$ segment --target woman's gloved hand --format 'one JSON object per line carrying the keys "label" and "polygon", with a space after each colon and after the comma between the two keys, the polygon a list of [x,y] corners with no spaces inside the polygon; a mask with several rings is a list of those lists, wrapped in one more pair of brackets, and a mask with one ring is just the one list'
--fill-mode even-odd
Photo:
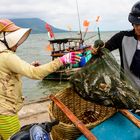
{"label": "woman's gloved hand", "polygon": [[64,55],[61,57],[60,56],[60,60],[64,65],[69,64],[74,64],[78,62],[80,62],[81,57],[77,55],[81,53],[79,52],[71,52],[69,53],[68,53]]}

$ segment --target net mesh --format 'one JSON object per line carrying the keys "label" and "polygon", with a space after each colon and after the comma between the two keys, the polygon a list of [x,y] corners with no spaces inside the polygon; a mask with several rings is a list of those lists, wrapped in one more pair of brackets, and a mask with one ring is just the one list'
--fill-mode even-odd
{"label": "net mesh", "polygon": [[105,48],[100,48],[97,54],[93,56],[89,62],[79,71],[71,77],[70,81],[76,92],[77,93],[83,98],[89,101],[98,103],[99,104],[107,106],[115,107],[121,109],[119,108],[132,109],[139,109],[140,107],[140,96],[139,92],[136,88],[132,83],[128,76],[123,70],[117,62],[113,55]]}

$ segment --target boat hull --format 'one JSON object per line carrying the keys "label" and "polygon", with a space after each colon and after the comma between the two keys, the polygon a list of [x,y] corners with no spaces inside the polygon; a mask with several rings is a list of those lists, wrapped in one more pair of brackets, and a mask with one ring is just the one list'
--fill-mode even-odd
{"label": "boat hull", "polygon": [[[140,129],[128,119],[120,113],[116,113],[116,114],[107,120],[97,126],[90,131],[96,136],[97,140],[140,140]],[[76,140],[87,140],[84,136],[83,134],[82,136],[81,136]],[[135,115],[139,120],[140,118],[140,116],[136,115]]]}
{"label": "boat hull", "polygon": [[45,77],[43,80],[54,80],[58,81],[63,80],[61,81],[65,80],[68,81],[72,75],[76,73],[77,71],[81,69],[82,68],[74,68],[70,69],[60,70],[52,73]]}

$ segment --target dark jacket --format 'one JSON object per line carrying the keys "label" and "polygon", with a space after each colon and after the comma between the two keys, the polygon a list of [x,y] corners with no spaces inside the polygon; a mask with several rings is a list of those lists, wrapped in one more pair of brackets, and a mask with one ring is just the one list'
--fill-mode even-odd
{"label": "dark jacket", "polygon": [[134,32],[134,30],[130,30],[132,31],[122,31],[114,35],[111,39],[106,42],[105,47],[111,51],[116,50],[114,49],[119,49],[120,55],[121,65],[124,70],[124,72],[127,76],[128,74],[130,79],[133,83],[139,90],[140,92],[140,50],[137,49],[138,43],[137,37],[136,36]]}
{"label": "dark jacket", "polygon": [[118,49],[119,49],[121,64],[122,68],[124,68],[123,63],[123,61],[122,54],[123,56],[122,51],[122,43],[123,39],[125,36],[135,38],[137,41],[136,36],[134,32],[134,30],[130,30],[132,31],[122,31],[116,34],[110,39],[107,41],[105,45],[107,49],[109,49],[111,51]]}

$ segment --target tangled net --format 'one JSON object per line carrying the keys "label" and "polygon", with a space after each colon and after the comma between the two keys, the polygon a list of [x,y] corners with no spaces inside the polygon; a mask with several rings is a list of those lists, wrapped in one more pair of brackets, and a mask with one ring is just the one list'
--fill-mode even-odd
{"label": "tangled net", "polygon": [[89,62],[79,71],[71,77],[70,82],[74,88],[77,94],[78,94],[83,98],[88,101],[97,103],[98,104],[113,107],[115,107],[119,109],[140,109],[140,96],[139,92],[136,88],[131,82],[128,75],[125,73],[111,53],[105,48],[100,48],[97,54],[93,56]]}

